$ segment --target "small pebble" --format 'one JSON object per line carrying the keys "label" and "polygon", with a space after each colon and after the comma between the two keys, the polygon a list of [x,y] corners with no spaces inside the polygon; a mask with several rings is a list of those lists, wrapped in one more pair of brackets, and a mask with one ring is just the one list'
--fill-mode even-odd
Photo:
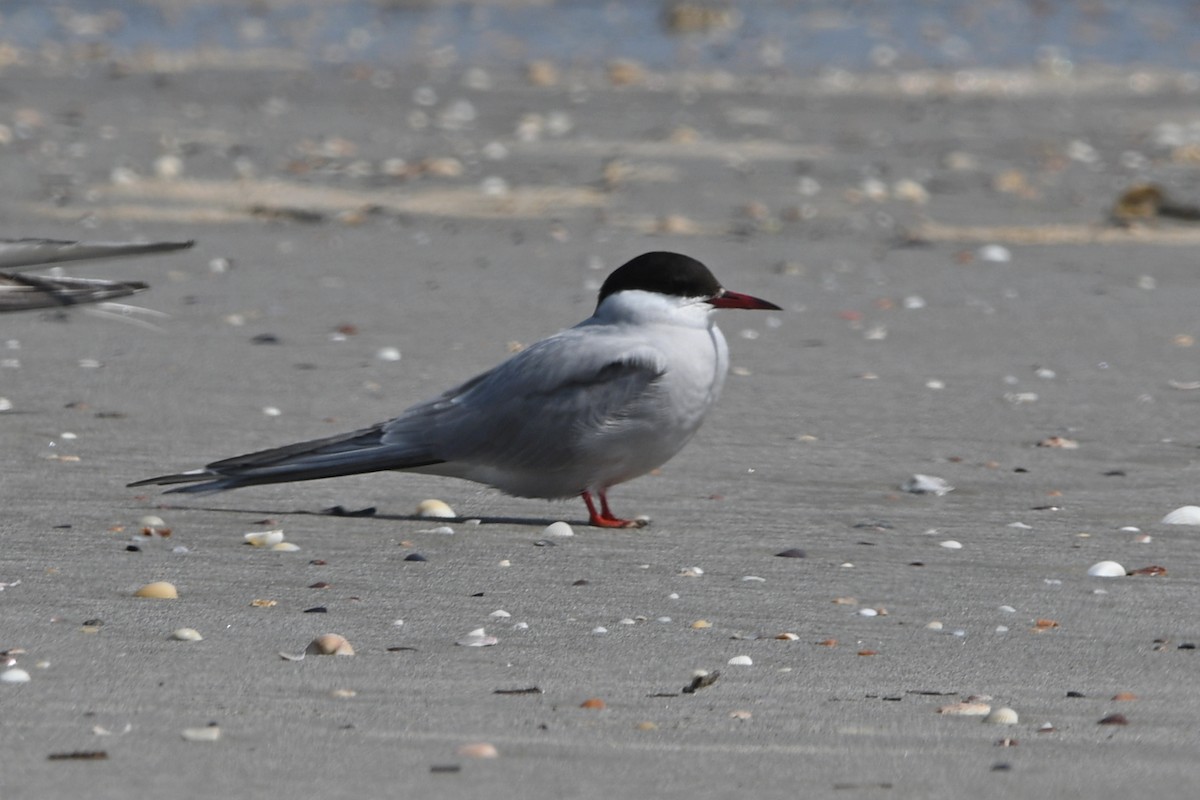
{"label": "small pebble", "polygon": [[699,619],[691,623],[690,627],[697,630],[711,628],[713,623],[703,619]]}
{"label": "small pebble", "polygon": [[380,360],[390,362],[396,362],[401,360],[401,351],[395,347],[385,347],[377,350],[376,357]]}
{"label": "small pebble", "polygon": [[789,548],[789,549],[776,553],[776,557],[787,558],[806,558],[806,554],[804,550],[797,548]]}
{"label": "small pebble", "polygon": [[1000,707],[990,712],[983,718],[983,722],[991,724],[1006,725],[1013,725],[1018,723],[1019,719],[1017,712],[1011,708],[1005,707]]}
{"label": "small pebble", "polygon": [[171,638],[181,641],[201,641],[203,638],[199,632],[192,628],[179,628],[172,632]]}
{"label": "small pebble", "polygon": [[590,698],[581,703],[580,707],[585,709],[602,710],[606,708],[606,704],[601,698]]}
{"label": "small pebble", "polygon": [[944,626],[942,622],[935,620],[927,623],[925,627],[930,630],[939,631],[943,630]]}
{"label": "small pebble", "polygon": [[342,689],[335,689],[330,691],[329,696],[336,699],[347,699],[355,697],[358,693],[352,689]]}
{"label": "small pebble", "polygon": [[1098,721],[1098,724],[1105,725],[1128,725],[1128,720],[1124,714],[1117,713],[1105,717]]}
{"label": "small pebble", "polygon": [[879,615],[879,613],[876,609],[872,608],[862,608],[857,610],[857,614],[864,617],[875,617]]}
{"label": "small pebble", "polygon": [[426,557],[420,554],[421,553],[410,553],[405,556],[404,560],[414,562],[425,562],[427,561]]}
{"label": "small pebble", "polygon": [[142,587],[135,592],[133,596],[144,598],[169,599],[176,599],[178,595],[176,587],[172,584],[164,581],[150,583]]}
{"label": "small pebble", "polygon": [[1122,577],[1126,575],[1126,570],[1122,565],[1114,561],[1102,561],[1094,564],[1087,569],[1087,575],[1095,577]]}

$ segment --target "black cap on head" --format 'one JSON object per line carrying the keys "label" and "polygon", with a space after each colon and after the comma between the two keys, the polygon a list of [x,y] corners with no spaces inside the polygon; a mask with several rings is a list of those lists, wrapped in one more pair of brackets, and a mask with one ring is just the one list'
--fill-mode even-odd
{"label": "black cap on head", "polygon": [[672,252],[657,251],[643,254],[629,261],[610,274],[601,287],[598,298],[598,305],[614,293],[627,290],[639,290],[680,297],[694,297],[713,298],[722,291],[721,285],[704,264],[693,258]]}

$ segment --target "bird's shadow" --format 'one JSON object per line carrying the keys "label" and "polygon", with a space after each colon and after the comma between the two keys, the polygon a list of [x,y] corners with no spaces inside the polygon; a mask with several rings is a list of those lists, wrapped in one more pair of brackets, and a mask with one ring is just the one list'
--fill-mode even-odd
{"label": "bird's shadow", "polygon": [[349,510],[339,506],[317,511],[305,509],[288,510],[272,509],[222,508],[187,505],[155,504],[154,510],[190,510],[217,513],[273,517],[285,515],[322,517],[338,519],[349,519],[386,522],[418,522],[429,524],[465,523],[469,520],[478,521],[478,525],[516,525],[545,527],[557,521],[565,521],[574,527],[590,527],[590,521],[553,518],[487,516],[451,517],[430,517],[417,515],[377,513],[373,507],[360,510]]}

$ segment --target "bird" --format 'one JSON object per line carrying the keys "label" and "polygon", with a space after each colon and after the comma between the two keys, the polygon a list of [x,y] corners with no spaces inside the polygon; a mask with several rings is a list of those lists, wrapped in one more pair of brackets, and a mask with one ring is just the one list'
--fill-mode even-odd
{"label": "bird", "polygon": [[726,290],[703,263],[684,254],[648,251],[614,270],[601,285],[594,314],[580,323],[528,346],[497,366],[388,420],[362,429],[216,461],[198,469],[136,481],[127,486],[187,484],[167,492],[208,493],[255,485],[308,480],[392,470],[454,477],[485,484],[514,496],[551,499],[582,497],[592,525],[603,528],[640,528],[647,520],[618,518],[610,509],[607,494],[612,487],[653,471],[677,454],[692,437],[719,396],[728,370],[728,344],[713,319],[715,309],[781,310],[779,306],[753,296]]}
{"label": "bird", "polygon": [[18,239],[0,239],[0,313],[69,306],[87,303],[101,303],[147,290],[148,286],[144,282],[78,278],[62,276],[46,277],[2,270],[45,266],[64,262],[152,254],[190,248],[194,242],[85,242],[32,238]]}

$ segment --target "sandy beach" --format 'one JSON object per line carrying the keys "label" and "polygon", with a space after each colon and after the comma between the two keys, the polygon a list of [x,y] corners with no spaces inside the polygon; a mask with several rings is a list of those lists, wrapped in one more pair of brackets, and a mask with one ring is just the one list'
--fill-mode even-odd
{"label": "sandy beach", "polygon": [[[4,443],[0,646],[30,680],[0,686],[0,797],[487,797],[491,798],[722,797],[950,798],[1192,796],[1197,781],[1200,528],[1159,522],[1172,509],[1200,503],[1197,226],[1169,215],[1113,219],[1114,204],[1130,186],[1154,183],[1178,205],[1200,204],[1195,75],[1167,68],[921,70],[815,75],[556,63],[483,68],[466,60],[422,69],[154,57],[92,59],[31,53],[4,66],[0,108],[3,236],[197,241],[193,250],[158,258],[70,266],[67,274],[150,283],[131,303],[160,313],[33,312],[0,317],[0,442]],[[582,504],[511,498],[473,484],[417,475],[373,475],[179,499],[125,483],[250,451],[367,426],[494,365],[513,350],[589,316],[601,280],[630,256],[667,249],[701,258],[727,286],[777,302],[783,312],[720,315],[734,366],[721,401],[691,445],[659,471],[611,492],[617,513],[653,518],[642,531],[589,529]],[[345,636],[356,654],[287,660],[325,632]],[[1015,725],[937,712],[967,700],[1017,712]],[[281,528],[294,553],[247,546],[243,533]],[[955,488],[942,496],[901,490],[914,473],[942,478]],[[458,520],[418,519],[414,509],[426,497],[448,502]],[[1107,560],[1155,574],[1089,578],[1089,566]],[[177,586],[173,601],[133,596],[154,580]],[[712,684],[685,694],[697,670],[721,673]],[[496,645],[458,645],[481,627]],[[556,519],[573,525],[571,538],[544,533]],[[177,628],[196,629],[202,641],[173,640]],[[188,740],[212,723],[217,741]]]}

